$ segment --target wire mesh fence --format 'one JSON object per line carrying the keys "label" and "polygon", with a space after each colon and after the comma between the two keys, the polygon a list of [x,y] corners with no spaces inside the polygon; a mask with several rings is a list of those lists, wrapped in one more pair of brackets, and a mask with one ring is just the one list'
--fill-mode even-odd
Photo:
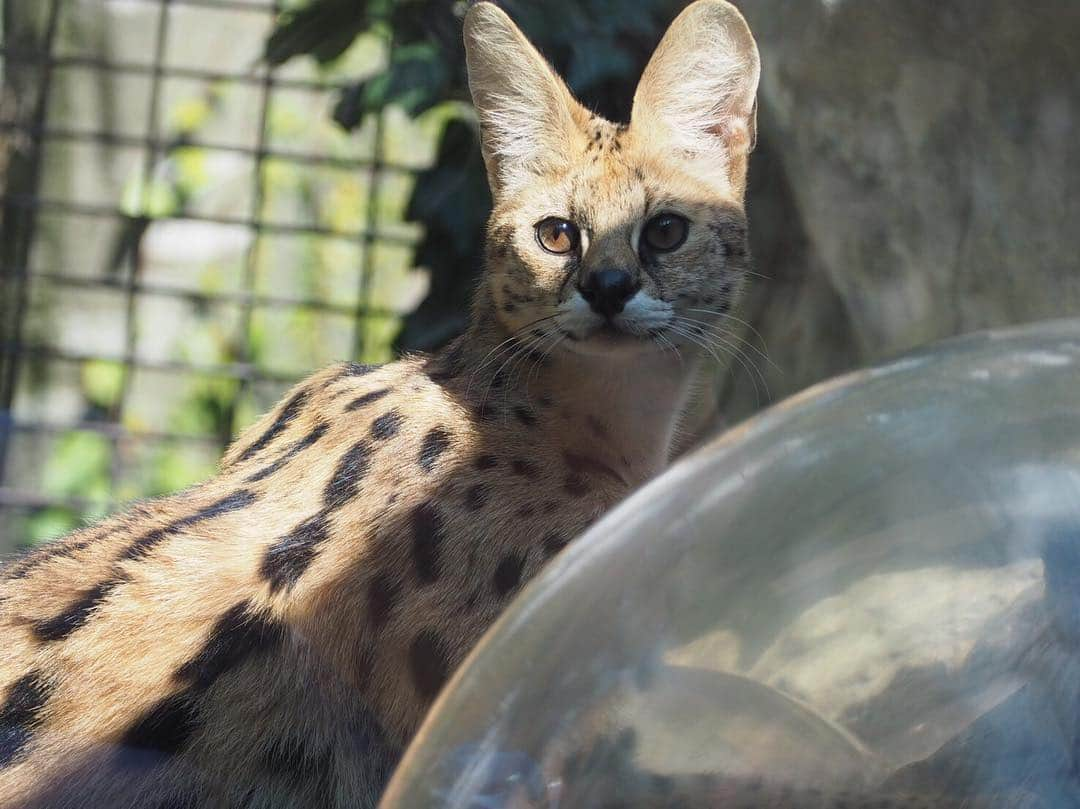
{"label": "wire mesh fence", "polygon": [[330,68],[299,60],[275,69],[259,56],[284,4],[276,0],[27,0],[4,11],[3,97],[0,103],[0,169],[3,173],[0,362],[0,553],[49,538],[113,509],[122,501],[177,489],[207,475],[230,438],[311,368],[339,359],[387,360],[401,316],[422,298],[425,280],[411,265],[419,228],[404,220],[408,196],[418,170],[431,160],[442,112],[415,121],[392,109],[375,110],[353,134],[332,126],[328,109],[348,78],[376,73],[389,59],[391,44],[387,30],[361,36]]}

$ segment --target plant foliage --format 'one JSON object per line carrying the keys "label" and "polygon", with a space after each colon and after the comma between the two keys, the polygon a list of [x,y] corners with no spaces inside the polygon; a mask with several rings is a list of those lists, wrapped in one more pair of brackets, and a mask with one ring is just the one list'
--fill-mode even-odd
{"label": "plant foliage", "polygon": [[[444,0],[310,0],[283,15],[266,43],[265,60],[275,67],[297,57],[309,57],[326,66],[341,57],[359,35],[377,31],[392,42],[385,69],[342,90],[335,107],[334,120],[348,131],[389,105],[399,106],[411,116],[419,116],[445,101],[469,100],[460,30],[467,3]],[[406,321],[398,341],[399,349],[433,349],[462,327],[462,316],[481,265],[482,230],[490,206],[474,119],[466,116],[450,120],[443,132],[435,165],[418,177],[406,216],[425,225],[427,232],[414,261],[432,272],[429,298]],[[520,24],[587,106],[611,119],[626,120],[636,81],[663,30],[683,3],[678,0],[501,0],[500,5]]]}

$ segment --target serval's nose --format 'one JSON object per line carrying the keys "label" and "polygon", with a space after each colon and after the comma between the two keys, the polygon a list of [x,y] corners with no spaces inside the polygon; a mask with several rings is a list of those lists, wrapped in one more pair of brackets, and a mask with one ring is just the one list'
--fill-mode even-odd
{"label": "serval's nose", "polygon": [[579,291],[595,312],[609,319],[622,312],[625,305],[640,288],[630,273],[620,269],[604,269],[589,273],[582,284],[578,287]]}

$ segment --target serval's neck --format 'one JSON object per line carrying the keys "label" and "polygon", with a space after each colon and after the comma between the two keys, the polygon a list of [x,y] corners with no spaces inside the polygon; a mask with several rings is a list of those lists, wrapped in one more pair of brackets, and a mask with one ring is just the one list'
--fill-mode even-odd
{"label": "serval's neck", "polygon": [[545,441],[618,470],[628,484],[636,485],[650,478],[667,465],[679,416],[684,410],[698,362],[659,350],[583,355],[566,348],[565,340],[555,346],[556,336],[531,340],[512,336],[490,318],[479,317],[466,334],[435,359],[449,365],[456,365],[467,383],[468,399],[495,423],[511,423],[539,431]]}

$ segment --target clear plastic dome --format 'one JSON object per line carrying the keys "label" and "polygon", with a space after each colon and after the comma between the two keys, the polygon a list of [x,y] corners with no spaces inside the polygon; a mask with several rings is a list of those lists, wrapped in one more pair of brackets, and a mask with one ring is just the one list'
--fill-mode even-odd
{"label": "clear plastic dome", "polygon": [[805,807],[978,806],[1080,807],[1080,319],[950,341],[884,366],[821,385],[766,412],[677,464],[581,536],[532,583],[480,645],[440,699],[388,789],[382,807],[683,806]]}

